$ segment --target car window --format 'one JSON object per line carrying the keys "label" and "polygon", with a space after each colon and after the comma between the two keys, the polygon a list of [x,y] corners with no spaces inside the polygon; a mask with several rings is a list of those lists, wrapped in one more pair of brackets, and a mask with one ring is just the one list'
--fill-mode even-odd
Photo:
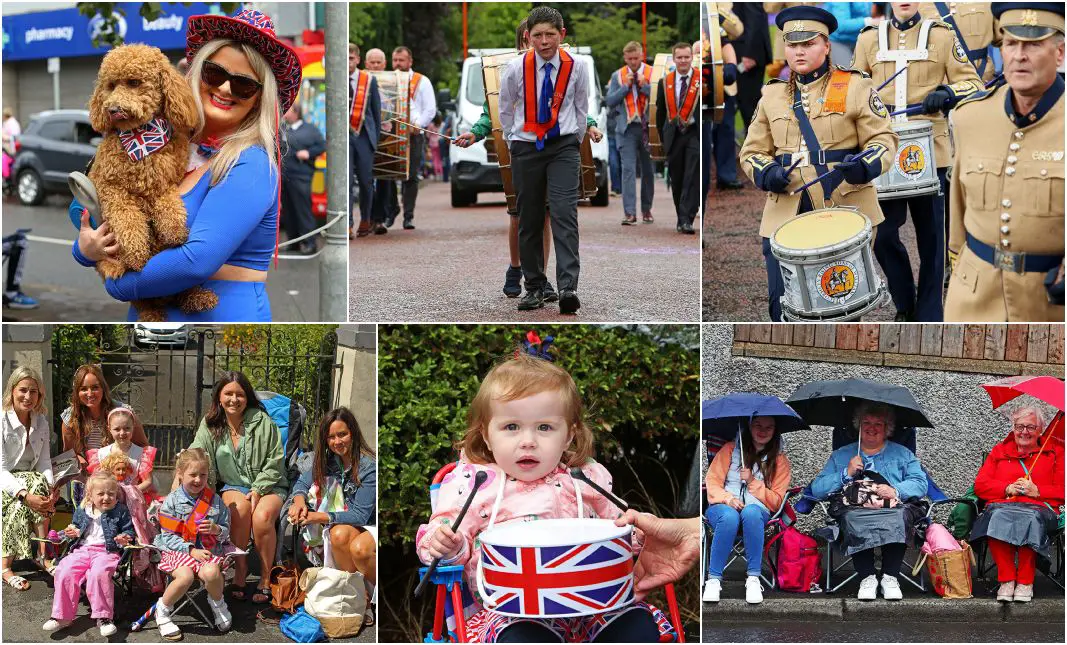
{"label": "car window", "polygon": [[468,67],[467,90],[466,95],[467,101],[476,106],[482,106],[485,102],[485,92],[484,81],[482,73],[482,65],[479,60]]}
{"label": "car window", "polygon": [[42,123],[38,134],[43,138],[58,141],[64,141],[69,142],[73,141],[73,129],[70,121],[62,120],[55,120]]}
{"label": "car window", "polygon": [[100,133],[96,132],[88,122],[75,122],[75,137],[77,142],[81,144],[89,145],[92,138],[102,136]]}

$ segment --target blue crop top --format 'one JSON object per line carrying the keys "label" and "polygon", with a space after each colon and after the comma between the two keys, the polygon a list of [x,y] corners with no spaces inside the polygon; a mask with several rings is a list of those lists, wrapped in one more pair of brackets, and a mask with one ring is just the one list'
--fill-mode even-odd
{"label": "blue crop top", "polygon": [[[181,246],[165,250],[150,259],[141,272],[128,272],[116,280],[109,279],[105,282],[107,293],[117,300],[128,301],[173,295],[206,282],[225,264],[267,271],[275,246],[278,217],[278,175],[262,146],[253,146],[243,152],[226,176],[215,186],[210,186],[210,172],[205,173],[193,188],[181,196],[187,212],[188,240]],[[75,226],[79,226],[82,205],[75,200],[71,204],[69,215]],[[76,261],[85,266],[95,265],[82,255],[76,239],[72,251]]]}

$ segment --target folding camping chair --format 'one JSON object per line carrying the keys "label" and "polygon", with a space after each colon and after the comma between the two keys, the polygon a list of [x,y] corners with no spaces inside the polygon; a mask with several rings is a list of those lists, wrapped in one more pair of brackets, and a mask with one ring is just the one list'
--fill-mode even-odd
{"label": "folding camping chair", "polygon": [[[1062,526],[1049,533],[1051,558],[1037,557],[1037,571],[1046,577],[1061,590],[1065,590],[1065,541],[1064,530]],[[989,552],[987,539],[981,539],[971,545],[975,555],[976,563],[976,576],[983,584],[987,593],[993,593],[999,584],[996,575],[996,566]],[[985,503],[980,501],[976,506],[977,514],[983,510]],[[1062,523],[1063,512],[1059,517]]]}
{"label": "folding camping chair", "polygon": [[[206,594],[206,588],[203,583],[198,577],[194,577],[193,583],[185,592],[181,600],[175,604],[173,615],[177,615],[185,606],[191,605],[206,625],[214,629],[215,625],[210,613],[205,611],[197,601],[199,597]],[[154,619],[157,599],[151,605],[142,615],[131,624],[130,630],[134,632],[140,631],[146,627],[150,621]],[[226,556],[223,561],[222,572],[224,585],[233,579],[234,572],[234,557],[244,554],[240,552],[235,552]],[[139,547],[153,551],[152,559],[157,562],[163,552],[152,544]],[[126,549],[127,553],[131,549]]]}
{"label": "folding camping chair", "polygon": [[[438,566],[430,579],[435,587],[434,621],[432,630],[427,632],[424,643],[466,642],[466,619],[465,608],[473,604],[473,598],[463,582],[463,565],[458,565]],[[673,584],[669,583],[664,586],[670,620],[680,644],[685,642],[685,636],[678,608]],[[442,467],[435,475],[430,485],[431,509],[436,506],[437,491],[445,477],[455,468],[458,462],[451,462]],[[426,575],[429,567],[421,567],[419,571],[420,579]]]}

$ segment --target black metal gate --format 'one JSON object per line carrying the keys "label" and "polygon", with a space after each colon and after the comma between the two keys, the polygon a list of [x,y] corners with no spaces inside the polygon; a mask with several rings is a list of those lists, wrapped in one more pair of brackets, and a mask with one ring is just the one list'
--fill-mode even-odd
{"label": "black metal gate", "polygon": [[72,403],[74,371],[82,364],[99,363],[114,398],[131,405],[142,422],[151,444],[158,448],[157,467],[167,468],[180,450],[190,444],[199,423],[210,407],[212,385],[224,371],[243,371],[257,391],[274,391],[302,404],[307,412],[304,445],[309,445],[312,430],[325,412],[337,405],[333,386],[340,381],[342,365],[336,358],[337,338],[334,325],[231,325],[220,327],[184,327],[172,334],[148,336],[131,325],[56,325],[52,342],[52,413],[56,439],[60,443],[61,413]]}

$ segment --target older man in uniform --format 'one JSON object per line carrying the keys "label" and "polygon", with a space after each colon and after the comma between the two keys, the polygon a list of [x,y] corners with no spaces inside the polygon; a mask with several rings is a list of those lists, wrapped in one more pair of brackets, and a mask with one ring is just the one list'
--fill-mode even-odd
{"label": "older man in uniform", "polygon": [[1031,2],[1027,3],[993,3],[993,14],[1000,20],[1005,85],[977,95],[959,105],[952,114],[957,153],[952,175],[951,194],[952,206],[949,248],[952,259],[957,256],[946,302],[946,321],[1022,322],[1060,322],[1064,321],[1063,288],[1064,222],[1064,80],[1056,72],[1064,63],[1064,4]]}
{"label": "older man in uniform", "polygon": [[[886,220],[880,228],[874,247],[876,257],[886,275],[889,291],[896,307],[898,321],[938,322],[943,320],[945,253],[944,195],[947,191],[946,173],[952,158],[945,113],[961,99],[982,89],[982,83],[951,29],[943,23],[923,20],[916,3],[892,3],[892,16],[878,25],[865,28],[857,40],[853,68],[870,74],[876,86],[884,85],[879,96],[891,112],[912,108],[918,114],[915,118],[932,122],[934,132],[934,155],[942,193],[880,200]],[[915,229],[920,264],[917,290],[908,253],[898,235],[910,212]],[[902,67],[903,72],[885,84]]]}
{"label": "older man in uniform", "polygon": [[969,59],[984,82],[991,81],[996,73],[991,55],[990,48],[1000,46],[999,28],[991,10],[991,3],[983,2],[922,2],[920,6],[920,12],[924,18],[943,21],[953,28]]}
{"label": "older man in uniform", "polygon": [[[828,35],[836,29],[837,19],[821,8],[799,6],[782,10],[775,19],[786,45],[785,54],[793,76],[789,82],[772,79],[764,88],[740,156],[742,166],[757,187],[769,193],[759,231],[767,270],[770,317],[773,322],[783,319],[780,301],[785,289],[779,265],[771,251],[769,239],[778,227],[797,214],[833,205],[855,207],[877,225],[884,220],[872,181],[885,170],[898,143],[883,106],[868,75],[856,71],[830,67]],[[824,175],[823,179],[796,193],[802,185]],[[799,161],[794,170],[786,171]]]}

